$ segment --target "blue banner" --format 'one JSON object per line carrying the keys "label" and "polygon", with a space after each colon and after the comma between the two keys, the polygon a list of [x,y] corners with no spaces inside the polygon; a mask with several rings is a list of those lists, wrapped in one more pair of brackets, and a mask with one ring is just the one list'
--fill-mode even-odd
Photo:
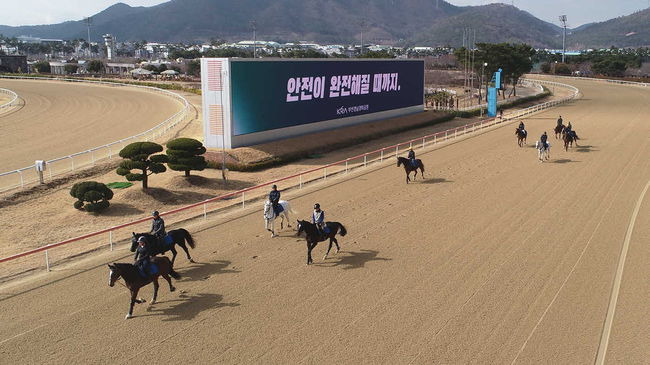
{"label": "blue banner", "polygon": [[335,119],[415,106],[423,105],[424,68],[422,60],[363,60],[341,61],[243,61],[233,60],[231,64],[232,125],[234,135],[241,135]]}
{"label": "blue banner", "polygon": [[492,87],[488,87],[488,117],[496,117],[497,113],[497,88]]}

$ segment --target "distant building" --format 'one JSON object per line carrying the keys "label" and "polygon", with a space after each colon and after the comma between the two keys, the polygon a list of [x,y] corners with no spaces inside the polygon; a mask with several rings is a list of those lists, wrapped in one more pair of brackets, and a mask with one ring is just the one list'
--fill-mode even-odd
{"label": "distant building", "polygon": [[106,57],[108,60],[112,60],[115,49],[115,42],[114,37],[110,34],[105,34],[103,37],[105,43],[106,49]]}
{"label": "distant building", "polygon": [[27,57],[23,55],[0,55],[0,72],[17,73],[28,73]]}
{"label": "distant building", "polygon": [[105,68],[107,74],[122,75],[130,75],[130,71],[134,70],[137,66],[135,64],[127,63],[107,63]]}

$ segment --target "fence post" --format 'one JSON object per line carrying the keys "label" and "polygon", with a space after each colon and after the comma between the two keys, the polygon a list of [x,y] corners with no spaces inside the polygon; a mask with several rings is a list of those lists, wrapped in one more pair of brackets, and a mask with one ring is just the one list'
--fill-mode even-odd
{"label": "fence post", "polygon": [[324,170],[324,180],[328,179],[327,178],[327,167],[325,167]]}
{"label": "fence post", "polygon": [[91,158],[92,164],[94,167],[95,163],[94,152],[93,150],[89,151],[91,152]]}
{"label": "fence post", "polygon": [[445,140],[449,139],[448,138],[448,132],[446,129],[445,134]]}
{"label": "fence post", "polygon": [[395,157],[398,157],[399,145],[397,145],[396,148]]}
{"label": "fence post", "polygon": [[18,170],[18,171],[20,178],[20,182],[21,188],[24,188],[24,178],[22,172],[23,171]]}
{"label": "fence post", "polygon": [[380,158],[380,162],[383,162],[383,152],[384,152],[382,148]]}
{"label": "fence post", "polygon": [[299,189],[302,189],[303,182],[302,179],[302,175],[299,175]]}
{"label": "fence post", "polygon": [[112,251],[114,250],[113,241],[113,232],[111,231],[109,231],[109,238],[110,250]]}
{"label": "fence post", "polygon": [[366,167],[367,163],[367,155],[364,155],[364,167]]}
{"label": "fence post", "polygon": [[47,272],[51,271],[50,270],[49,258],[48,254],[48,250],[45,250],[45,254],[46,268]]}
{"label": "fence post", "polygon": [[422,142],[422,148],[425,148],[425,137],[423,137]]}
{"label": "fence post", "polygon": [[74,160],[72,156],[67,156],[70,158],[71,162],[71,168],[73,172],[74,170]]}
{"label": "fence post", "polygon": [[207,220],[207,205],[205,202],[203,205],[203,212],[204,220]]}
{"label": "fence post", "polygon": [[345,169],[347,175],[348,171],[348,160],[346,160],[346,171]]}
{"label": "fence post", "polygon": [[112,159],[112,149],[109,145],[108,147],[109,151],[109,159]]}
{"label": "fence post", "polygon": [[245,208],[245,192],[242,192],[242,208]]}

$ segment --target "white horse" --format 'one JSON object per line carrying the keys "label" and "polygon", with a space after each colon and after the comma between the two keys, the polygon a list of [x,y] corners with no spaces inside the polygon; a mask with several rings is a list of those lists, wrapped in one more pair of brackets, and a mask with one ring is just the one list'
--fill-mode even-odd
{"label": "white horse", "polygon": [[[273,210],[271,202],[267,200],[264,205],[264,212],[265,228],[272,233],[272,237],[276,236],[274,228],[274,222],[278,215],[276,215],[274,210]],[[284,225],[284,219],[286,218],[288,227],[291,227],[289,213],[295,213],[292,209],[288,201],[280,200],[279,205],[284,209],[279,215],[281,218],[281,230]]]}
{"label": "white horse", "polygon": [[536,141],[536,145],[535,146],[538,151],[538,157],[540,161],[540,162],[544,162],[544,160],[549,160],[550,158],[550,153],[551,145],[548,141],[547,143],[548,147],[544,148],[543,144],[540,143],[540,141]]}

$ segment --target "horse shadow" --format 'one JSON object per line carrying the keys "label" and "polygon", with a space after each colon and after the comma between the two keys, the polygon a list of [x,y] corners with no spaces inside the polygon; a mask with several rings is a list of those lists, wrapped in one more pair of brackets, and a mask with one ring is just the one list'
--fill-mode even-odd
{"label": "horse shadow", "polygon": [[392,259],[386,258],[378,257],[379,252],[374,250],[362,250],[358,252],[350,251],[342,251],[336,256],[331,257],[326,260],[330,261],[337,260],[333,262],[326,262],[328,261],[313,264],[317,266],[325,266],[340,267],[345,270],[364,268],[367,263],[373,261],[389,261]]}
{"label": "horse shadow", "polygon": [[225,181],[219,177],[217,178],[210,178],[198,175],[193,175],[186,177],[178,176],[173,178],[172,182],[176,187],[192,189],[193,188],[198,187],[217,190],[240,190],[251,187],[255,185],[253,182],[233,179],[226,179]]}
{"label": "horse shadow", "polygon": [[575,147],[575,151],[578,152],[585,153],[597,151],[597,150],[594,149],[594,146],[590,145],[581,145]]}
{"label": "horse shadow", "polygon": [[431,184],[448,183],[452,183],[453,181],[448,180],[444,178],[433,178],[429,179],[421,180],[419,182],[423,184]]}
{"label": "horse shadow", "polygon": [[125,215],[138,215],[146,212],[142,209],[140,209],[128,204],[122,203],[111,203],[109,208],[102,212],[102,216],[119,216],[121,217]]}
{"label": "horse shadow", "polygon": [[159,202],[169,204],[175,204],[199,201],[207,200],[208,199],[214,197],[213,195],[202,193],[190,191],[186,191],[180,190],[179,191],[163,189],[164,188],[149,188],[144,193]]}
{"label": "horse shadow", "polygon": [[217,260],[213,262],[204,262],[206,263],[197,262],[186,268],[177,270],[181,276],[179,282],[188,281],[204,281],[209,279],[212,275],[225,274],[233,274],[240,273],[240,271],[227,268],[233,263],[225,260]]}
{"label": "horse shadow", "polygon": [[223,296],[218,294],[206,293],[201,293],[194,295],[190,295],[181,293],[178,299],[164,300],[155,305],[147,307],[147,314],[136,315],[137,317],[158,316],[164,316],[163,321],[187,321],[195,319],[201,313],[207,310],[225,307],[236,307],[241,305],[238,303],[231,303],[223,302]]}
{"label": "horse shadow", "polygon": [[580,161],[574,161],[570,159],[559,159],[557,160],[552,161],[552,163],[562,164],[571,163],[575,163]]}

